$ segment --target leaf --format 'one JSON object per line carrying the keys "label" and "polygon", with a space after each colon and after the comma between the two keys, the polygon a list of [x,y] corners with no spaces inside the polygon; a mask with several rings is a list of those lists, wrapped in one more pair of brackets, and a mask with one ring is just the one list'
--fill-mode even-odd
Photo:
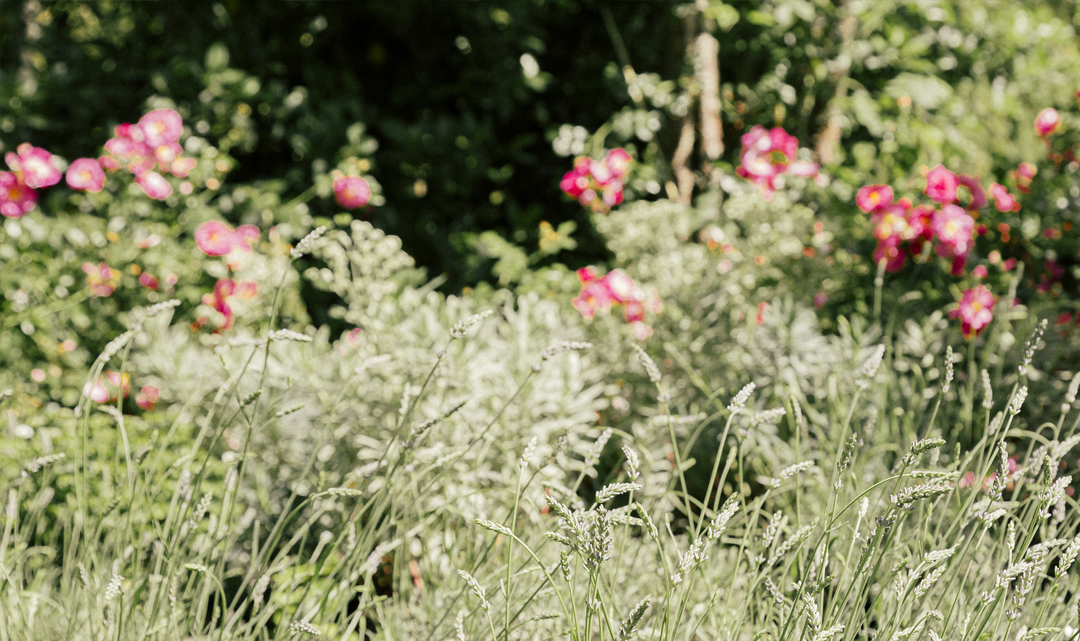
{"label": "leaf", "polygon": [[497,259],[495,264],[492,268],[492,273],[498,278],[501,285],[505,285],[519,280],[528,268],[528,258],[525,252],[520,248],[501,237],[496,231],[485,231],[478,236],[474,242],[475,249],[484,256]]}
{"label": "leaf", "polygon": [[713,2],[704,12],[706,17],[715,21],[718,29],[723,32],[730,30],[739,21],[740,16],[737,10],[733,7],[723,2]]}
{"label": "leaf", "polygon": [[220,71],[226,68],[229,63],[230,57],[228,49],[224,44],[218,42],[211,45],[207,50],[205,56],[205,65],[208,71]]}
{"label": "leaf", "polygon": [[896,99],[907,96],[911,99],[913,104],[926,109],[935,109],[947,100],[952,97],[953,93],[951,86],[939,78],[932,76],[909,73],[902,73],[887,83],[884,93]]}

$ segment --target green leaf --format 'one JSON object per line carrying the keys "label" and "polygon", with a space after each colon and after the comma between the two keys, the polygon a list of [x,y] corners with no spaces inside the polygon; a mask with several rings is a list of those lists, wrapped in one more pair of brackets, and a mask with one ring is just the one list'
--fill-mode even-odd
{"label": "green leaf", "polygon": [[736,8],[722,2],[712,2],[703,14],[708,18],[715,21],[718,29],[723,32],[730,30],[739,21],[740,16]]}
{"label": "green leaf", "polygon": [[887,84],[884,93],[898,100],[901,96],[909,96],[913,104],[926,109],[935,109],[953,96],[953,90],[949,84],[937,77],[910,73],[901,73]]}

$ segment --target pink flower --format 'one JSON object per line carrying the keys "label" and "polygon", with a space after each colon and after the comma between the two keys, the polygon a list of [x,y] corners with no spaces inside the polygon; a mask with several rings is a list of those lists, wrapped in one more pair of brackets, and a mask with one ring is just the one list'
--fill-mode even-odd
{"label": "pink flower", "polygon": [[987,327],[992,320],[995,301],[992,293],[981,284],[965,291],[956,309],[949,312],[950,318],[959,318],[961,322],[961,328],[965,339],[969,340],[976,336]]}
{"label": "pink flower", "polygon": [[946,257],[965,255],[970,251],[974,229],[974,219],[958,206],[948,204],[939,212],[935,212],[931,225],[934,234],[939,242],[939,254]]}
{"label": "pink flower", "polygon": [[333,189],[337,203],[347,209],[355,209],[367,205],[371,196],[370,186],[364,178],[355,176],[341,176],[333,180]]}
{"label": "pink flower", "polygon": [[94,383],[88,382],[84,385],[83,392],[84,397],[88,398],[94,402],[101,404],[109,401],[109,391],[100,380]]}
{"label": "pink flower", "polygon": [[93,383],[87,382],[83,389],[83,395],[96,403],[105,403],[117,400],[121,394],[126,398],[130,391],[130,376],[126,372],[121,376],[118,372],[110,371]]}
{"label": "pink flower", "polygon": [[991,196],[994,198],[995,206],[999,212],[1018,211],[1020,208],[1019,204],[1004,186],[994,182],[989,189]]}
{"label": "pink flower", "polygon": [[590,181],[589,166],[590,162],[588,158],[581,157],[575,160],[573,169],[566,173],[560,183],[560,189],[569,196],[575,199],[581,196],[590,185]]}
{"label": "pink flower", "polygon": [[814,297],[813,301],[815,308],[821,308],[826,304],[828,300],[828,296],[823,292],[818,292]]}
{"label": "pink flower", "polygon": [[610,172],[617,178],[621,178],[628,173],[630,164],[632,162],[632,158],[628,152],[622,148],[617,148],[608,152],[607,156],[605,161]]}
{"label": "pink flower", "polygon": [[260,239],[261,232],[257,226],[253,225],[241,225],[233,233],[233,249],[248,252],[252,251],[252,243],[256,242]]}
{"label": "pink flower", "polygon": [[626,303],[634,299],[637,288],[632,278],[617,269],[611,271],[600,280],[609,293],[613,300],[618,303]]}
{"label": "pink flower", "polygon": [[899,249],[900,240],[898,236],[894,236],[883,240],[880,240],[873,254],[873,259],[875,263],[879,263],[884,259],[886,271],[892,273],[902,269],[906,260],[906,254]]}
{"label": "pink flower", "polygon": [[137,176],[135,182],[140,186],[146,195],[153,199],[159,200],[163,200],[169,197],[173,191],[171,184],[162,176],[154,171],[147,171]]}
{"label": "pink flower", "polygon": [[80,191],[99,192],[104,188],[105,174],[97,160],[90,158],[79,158],[71,163],[66,173],[66,181],[69,187]]}
{"label": "pink flower", "polygon": [[624,179],[629,170],[629,164],[633,160],[623,148],[610,150],[604,160],[593,160],[587,157],[579,157],[575,159],[573,169],[565,174],[560,182],[560,189],[569,196],[578,200],[581,205],[587,207],[598,213],[609,213],[611,208],[622,203],[624,196]]}
{"label": "pink flower", "polygon": [[156,291],[159,289],[159,280],[147,272],[142,272],[139,277],[139,283],[146,288]]}
{"label": "pink flower", "polygon": [[980,209],[985,206],[987,202],[985,194],[977,178],[967,175],[960,175],[958,178],[959,185],[966,188],[971,196],[971,199],[965,209],[971,210]]}
{"label": "pink flower", "polygon": [[98,157],[97,161],[102,168],[107,171],[115,171],[119,169],[121,165],[117,159],[110,155],[106,155]]}
{"label": "pink flower", "polygon": [[193,169],[197,166],[198,162],[193,158],[177,157],[169,163],[168,171],[175,176],[179,178],[186,178]]}
{"label": "pink flower", "polygon": [[602,201],[606,208],[610,208],[618,205],[623,202],[623,184],[618,181],[613,181],[604,186],[602,194]]}
{"label": "pink flower", "polygon": [[740,165],[736,169],[736,174],[758,185],[763,198],[770,202],[776,190],[776,178],[784,173],[805,177],[814,176],[821,169],[817,164],[804,161],[796,161],[798,146],[798,140],[779,127],[768,130],[760,126],[754,126],[749,133],[743,135],[741,139]]}
{"label": "pink flower", "polygon": [[210,306],[223,316],[223,321],[213,333],[221,333],[231,328],[235,322],[235,315],[229,303],[233,298],[244,299],[249,299],[257,295],[257,283],[249,281],[237,282],[231,279],[219,279],[215,285],[213,292],[202,297],[203,304]]}
{"label": "pink flower", "polygon": [[0,171],[0,215],[7,217],[18,218],[33,210],[36,206],[38,193],[23,182],[21,173],[14,172]]}
{"label": "pink flower", "polygon": [[579,269],[577,273],[582,286],[581,293],[570,302],[587,320],[595,317],[597,311],[607,311],[616,300],[610,289],[608,280],[599,278],[594,268],[588,267]]}
{"label": "pink flower", "polygon": [[1039,170],[1033,165],[1025,162],[1020,164],[1014,172],[1012,172],[1012,176],[1017,185],[1017,189],[1023,193],[1028,193],[1032,180]]}
{"label": "pink flower", "polygon": [[1060,126],[1060,117],[1057,111],[1053,108],[1047,108],[1039,113],[1034,123],[1034,127],[1035,131],[1040,137],[1045,138],[1056,131]]}
{"label": "pink flower", "polygon": [[955,202],[957,189],[959,182],[957,176],[943,166],[939,165],[931,170],[927,176],[926,195],[939,204],[947,204]]}
{"label": "pink flower", "polygon": [[894,237],[898,240],[908,240],[915,235],[911,233],[907,212],[901,204],[897,203],[882,207],[875,211],[871,221],[874,225],[874,236],[879,240],[886,240]]}
{"label": "pink flower", "polygon": [[342,334],[341,339],[337,347],[339,354],[344,355],[349,351],[355,348],[359,345],[359,337],[362,332],[362,328],[354,328]]}
{"label": "pink flower", "polygon": [[631,332],[638,341],[643,341],[652,336],[653,332],[652,328],[647,325],[642,321],[635,321],[631,323]]}
{"label": "pink flower", "polygon": [[87,274],[86,281],[91,290],[91,296],[98,297],[108,297],[114,292],[120,281],[121,276],[120,272],[111,268],[103,261],[96,266],[89,262],[82,264],[82,270]]}
{"label": "pink flower", "polygon": [[972,275],[977,278],[982,279],[987,277],[988,273],[987,268],[983,265],[977,265],[972,271]]}
{"label": "pink flower", "polygon": [[22,143],[16,148],[17,153],[6,153],[5,159],[9,167],[14,171],[22,173],[25,184],[34,189],[52,186],[59,182],[62,176],[61,172],[54,166],[52,154],[42,148],[38,148],[26,143]]}
{"label": "pink flower", "polygon": [[203,252],[210,256],[220,256],[228,254],[232,250],[234,231],[227,225],[221,221],[211,220],[202,224],[195,233],[196,244]]}
{"label": "pink flower", "polygon": [[177,112],[171,109],[164,108],[150,111],[141,118],[138,124],[148,145],[155,148],[164,145],[168,145],[178,142],[183,128],[182,118]]}
{"label": "pink flower", "polygon": [[914,253],[921,253],[922,249],[922,243],[933,239],[932,222],[936,211],[932,206],[926,205],[920,205],[906,211],[906,216],[908,223],[908,231],[909,239],[915,243],[918,247],[913,247]]}
{"label": "pink flower", "polygon": [[251,225],[242,225],[235,230],[220,221],[213,220],[202,223],[195,234],[196,245],[209,256],[220,256],[227,255],[233,252],[248,253],[252,251],[251,244],[259,239],[261,233],[257,226]]}
{"label": "pink flower", "polygon": [[586,319],[593,319],[598,312],[608,312],[613,305],[624,305],[624,319],[631,327],[631,331],[640,341],[652,335],[652,330],[644,323],[647,313],[659,313],[662,309],[662,304],[655,290],[646,292],[635,284],[632,278],[619,270],[613,270],[601,278],[593,267],[578,269],[578,278],[582,285],[581,293],[570,302]]}
{"label": "pink flower", "polygon": [[125,398],[130,394],[130,375],[125,372],[122,376],[119,372],[109,371],[105,373],[105,382],[110,388],[110,400],[116,400],[121,393]]}
{"label": "pink flower", "polygon": [[632,300],[625,303],[624,318],[628,323],[643,321],[646,316],[646,310],[642,301]]}
{"label": "pink flower", "polygon": [[1040,275],[1040,282],[1036,289],[1042,293],[1050,291],[1054,285],[1060,282],[1065,275],[1065,268],[1053,260],[1047,260],[1044,265],[1046,272]]}
{"label": "pink flower", "polygon": [[153,410],[160,398],[160,389],[154,386],[148,385],[142,388],[140,393],[136,396],[136,403],[142,410]]}
{"label": "pink flower", "polygon": [[118,169],[121,164],[117,159],[127,162],[127,169],[136,176],[137,181],[151,198],[162,199],[171,194],[171,186],[166,189],[167,182],[150,177],[142,182],[138,180],[157,166],[162,173],[169,173],[184,179],[197,164],[196,159],[181,157],[182,149],[179,140],[183,127],[181,116],[171,109],[158,109],[145,114],[136,125],[126,123],[115,127],[115,137],[106,141],[105,148],[113,156],[100,159],[101,167],[111,170]]}
{"label": "pink flower", "polygon": [[128,170],[137,175],[149,170],[154,164],[152,148],[144,142],[144,136],[142,130],[129,124],[117,125],[114,131],[116,135],[105,142],[104,147],[113,156],[122,161],[129,161]]}

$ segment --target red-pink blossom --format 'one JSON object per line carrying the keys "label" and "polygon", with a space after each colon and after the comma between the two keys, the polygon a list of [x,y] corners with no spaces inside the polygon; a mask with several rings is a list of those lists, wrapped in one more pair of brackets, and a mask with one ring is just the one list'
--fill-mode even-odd
{"label": "red-pink blossom", "polygon": [[193,169],[197,166],[198,162],[193,158],[181,157],[177,157],[170,162],[168,168],[169,173],[179,178],[186,178]]}
{"label": "red-pink blossom", "polygon": [[154,409],[160,398],[160,389],[151,385],[147,385],[142,388],[140,393],[136,397],[136,404],[142,409],[148,411]]}
{"label": "red-pink blossom", "polygon": [[1012,174],[1012,176],[1017,185],[1017,189],[1023,193],[1028,193],[1032,180],[1039,170],[1033,165],[1023,161]]}
{"label": "red-pink blossom", "polygon": [[621,303],[626,303],[634,299],[637,288],[632,278],[619,270],[616,269],[611,271],[601,279],[614,301]]}
{"label": "red-pink blossom", "polygon": [[[935,212],[931,225],[934,234],[939,242],[939,252],[942,256],[951,257],[969,253],[971,246],[975,223],[974,219],[961,208],[955,205],[945,205],[940,212]],[[943,245],[948,251],[940,251]]]}
{"label": "red-pink blossom", "polygon": [[153,199],[159,200],[163,200],[169,197],[173,191],[171,184],[162,176],[154,171],[147,171],[136,177],[135,181],[142,189],[146,195]]}
{"label": "red-pink blossom", "polygon": [[652,336],[653,332],[652,328],[647,325],[642,321],[635,321],[630,324],[631,332],[638,341],[643,341]]}
{"label": "red-pink blossom", "polygon": [[12,218],[18,218],[33,210],[36,206],[38,197],[36,191],[28,186],[23,182],[21,172],[14,172],[0,171],[0,215]]}
{"label": "red-pink blossom", "polygon": [[234,230],[221,221],[212,220],[203,223],[196,231],[195,235],[196,245],[205,253],[210,256],[220,256],[228,254],[232,250]]}
{"label": "red-pink blossom", "polygon": [[337,203],[347,209],[355,209],[367,205],[371,197],[371,190],[369,184],[364,178],[356,176],[339,176],[333,180],[333,189]]}
{"label": "red-pink blossom", "polygon": [[[162,199],[168,196],[154,195],[172,191],[171,187],[165,188],[166,181],[152,178],[138,180],[156,167],[163,173],[169,173],[184,179],[197,164],[196,159],[180,156],[183,150],[179,142],[183,127],[181,116],[171,109],[158,109],[145,114],[138,124],[121,124],[114,129],[115,137],[106,141],[105,148],[111,155],[100,159],[101,166],[108,170],[119,169],[122,161],[127,163],[127,169],[137,177],[137,181],[151,198]],[[147,190],[147,184],[153,188]]]}
{"label": "red-pink blossom", "polygon": [[981,284],[973,288],[969,289],[964,292],[958,306],[948,314],[953,318],[959,318],[961,322],[961,328],[965,339],[969,340],[975,337],[989,325],[993,317],[993,307],[995,303],[994,297],[988,289]]}
{"label": "red-pink blossom", "polygon": [[932,222],[936,211],[931,205],[920,205],[907,210],[908,232],[912,244],[910,250],[913,255],[921,255],[925,242],[930,242],[933,238]]}
{"label": "red-pink blossom", "polygon": [[107,297],[111,295],[119,284],[121,275],[120,272],[109,267],[106,262],[102,261],[97,265],[87,262],[82,265],[82,270],[87,274],[86,281],[91,290],[91,295],[95,297]]}
{"label": "red-pink blossom", "polygon": [[261,232],[257,226],[248,224],[250,225],[240,225],[233,233],[233,249],[248,252],[252,251],[252,244],[259,240]]}
{"label": "red-pink blossom", "polygon": [[618,302],[610,288],[610,282],[605,278],[601,279],[592,267],[578,269],[577,274],[582,286],[581,293],[570,302],[586,319],[592,319],[598,311],[606,312],[612,304]]}
{"label": "red-pink blossom", "polygon": [[620,181],[614,180],[605,185],[602,194],[602,202],[609,209],[622,203],[624,198],[623,185]]}
{"label": "red-pink blossom", "polygon": [[628,173],[632,158],[628,152],[623,148],[617,148],[609,151],[605,160],[609,169],[615,177],[621,178]]}
{"label": "red-pink blossom", "polygon": [[1065,268],[1056,261],[1052,260],[1047,260],[1044,264],[1046,271],[1040,275],[1040,281],[1036,288],[1041,293],[1049,292],[1052,287],[1063,279],[1065,275]]}
{"label": "red-pink blossom", "polygon": [[625,149],[619,148],[609,151],[604,160],[594,160],[587,157],[576,158],[572,169],[564,175],[560,182],[560,189],[569,196],[576,199],[582,206],[589,207],[597,213],[608,213],[611,208],[622,203],[624,198],[625,179],[632,159]]}
{"label": "red-pink blossom", "polygon": [[35,189],[49,187],[59,182],[62,176],[60,170],[55,166],[52,154],[43,148],[35,147],[28,143],[22,143],[16,149],[16,153],[9,152],[4,156],[8,165],[13,171],[22,173],[22,180],[28,186]]}
{"label": "red-pink blossom", "polygon": [[927,183],[925,191],[926,195],[939,204],[950,204],[956,201],[957,190],[959,183],[957,176],[942,165],[938,165],[929,172],[927,176]]}
{"label": "red-pink blossom", "polygon": [[91,158],[79,158],[71,163],[66,173],[66,181],[69,187],[80,191],[99,192],[104,188],[105,174],[98,161]]}
{"label": "red-pink blossom", "polygon": [[598,312],[608,312],[613,305],[624,305],[624,319],[631,327],[631,331],[640,341],[652,335],[652,329],[644,323],[647,313],[659,313],[662,309],[662,304],[655,290],[645,291],[634,283],[633,279],[619,270],[613,270],[601,278],[593,267],[586,267],[578,270],[577,274],[582,286],[581,293],[570,302],[586,319],[593,319]]}
{"label": "red-pink blossom", "polygon": [[259,239],[261,233],[257,226],[251,225],[242,225],[235,230],[220,221],[212,220],[204,223],[197,229],[195,235],[196,245],[205,253],[210,256],[222,256],[234,253],[248,253],[252,251],[251,245]]}
{"label": "red-pink blossom", "polygon": [[1045,138],[1057,131],[1061,123],[1060,116],[1055,108],[1046,108],[1039,113],[1034,123],[1035,132],[1041,137]]}
{"label": "red-pink blossom", "polygon": [[[208,305],[223,316],[223,320],[214,333],[221,333],[233,327],[235,320],[235,315],[230,304],[231,299],[249,299],[257,295],[257,283],[250,281],[237,282],[232,279],[219,279],[216,284],[212,293],[205,294],[202,298],[203,304]],[[204,324],[206,319],[201,319]]]}
{"label": "red-pink blossom", "polygon": [[911,236],[907,210],[898,202],[876,209],[872,216],[871,221],[874,226],[874,235],[879,240],[884,240],[895,237],[899,240],[909,240]]}
{"label": "red-pink blossom", "polygon": [[152,148],[154,157],[162,171],[168,171],[172,162],[178,158],[182,152],[182,148],[179,144],[175,143],[162,144]]}
{"label": "red-pink blossom", "polygon": [[139,283],[146,288],[156,291],[159,289],[159,280],[147,272],[142,272],[139,277]]}
{"label": "red-pink blossom", "polygon": [[560,182],[560,189],[568,195],[576,199],[588,188],[588,177],[584,174],[580,173],[575,170],[571,170],[565,174],[563,178]]}
{"label": "red-pink blossom", "polygon": [[879,263],[884,260],[885,262],[885,270],[890,273],[898,271],[902,269],[906,260],[906,254],[900,250],[900,238],[895,236],[880,240],[873,254],[873,259],[875,263]]}
{"label": "red-pink blossom", "polygon": [[1018,211],[1020,209],[1019,204],[1015,199],[1003,185],[994,182],[989,189],[991,195],[994,199],[996,209],[1000,212]]}
{"label": "red-pink blossom", "polygon": [[804,161],[796,161],[798,146],[798,140],[779,127],[768,130],[758,124],[741,137],[740,165],[736,169],[736,174],[758,185],[763,198],[770,202],[776,190],[776,178],[785,172],[800,176],[813,176],[821,169],[817,164]]}
{"label": "red-pink blossom", "polygon": [[105,403],[109,401],[109,392],[104,383],[99,380],[92,383],[88,381],[84,386],[83,391],[83,396],[99,404]]}
{"label": "red-pink blossom", "polygon": [[987,277],[988,273],[987,268],[983,265],[977,265],[972,271],[972,275],[977,278],[982,279]]}
{"label": "red-pink blossom", "polygon": [[183,128],[182,118],[176,111],[166,108],[152,110],[141,117],[138,126],[144,136],[145,142],[150,146],[156,148],[163,145],[168,145],[178,142]]}
{"label": "red-pink blossom", "polygon": [[978,178],[964,174],[957,177],[958,185],[967,189],[971,197],[970,202],[966,205],[966,209],[971,210],[980,209],[985,206],[987,202],[985,193],[980,184]]}
{"label": "red-pink blossom", "polygon": [[127,397],[130,391],[130,375],[125,372],[122,376],[119,372],[109,371],[92,383],[88,381],[84,386],[82,395],[98,403],[105,403],[117,400],[120,396]]}

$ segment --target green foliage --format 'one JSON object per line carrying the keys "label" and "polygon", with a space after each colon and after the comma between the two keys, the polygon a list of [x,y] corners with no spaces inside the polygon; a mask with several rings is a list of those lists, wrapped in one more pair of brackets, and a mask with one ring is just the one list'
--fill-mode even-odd
{"label": "green foliage", "polygon": [[[1077,613],[1078,515],[1069,468],[1080,442],[1077,397],[1077,164],[1066,155],[1080,134],[1075,98],[1077,3],[922,3],[804,0],[608,5],[541,3],[430,5],[213,3],[203,10],[145,3],[26,3],[3,3],[0,57],[16,63],[0,77],[0,147],[6,151],[27,140],[69,159],[98,155],[112,125],[167,106],[184,116],[183,151],[199,163],[169,198],[151,201],[124,171],[111,173],[99,194],[45,189],[37,210],[0,227],[0,499],[0,639],[488,638],[829,639],[1058,638]],[[952,276],[947,260],[929,253],[893,274],[873,262],[874,229],[853,203],[858,188],[876,182],[919,200],[924,167],[937,164],[1018,190],[1009,173],[1023,160],[1040,169],[1016,212],[984,208],[967,273]],[[784,126],[805,144],[798,158],[822,162],[819,178],[782,176],[773,199],[736,175],[740,137],[755,125]],[[634,157],[619,207],[592,214],[557,193],[572,158],[622,146]],[[576,266],[618,271],[663,303],[635,338],[623,306],[597,303],[596,318],[583,319]],[[217,260],[195,242],[196,229],[211,219],[261,230],[252,252]],[[965,341],[951,312],[964,290],[979,283],[997,295],[989,328]],[[717,94],[725,153],[706,152],[707,71],[699,49],[712,36],[719,44]],[[373,193],[368,206],[345,213],[332,202],[335,172],[366,176]],[[259,293],[223,312],[212,290],[227,279],[250,283]],[[106,263],[119,274],[114,292],[94,291],[82,266]],[[1054,106],[1063,122],[1046,147],[1031,128],[1037,113]],[[161,389],[156,406],[134,397],[145,386]]]}

